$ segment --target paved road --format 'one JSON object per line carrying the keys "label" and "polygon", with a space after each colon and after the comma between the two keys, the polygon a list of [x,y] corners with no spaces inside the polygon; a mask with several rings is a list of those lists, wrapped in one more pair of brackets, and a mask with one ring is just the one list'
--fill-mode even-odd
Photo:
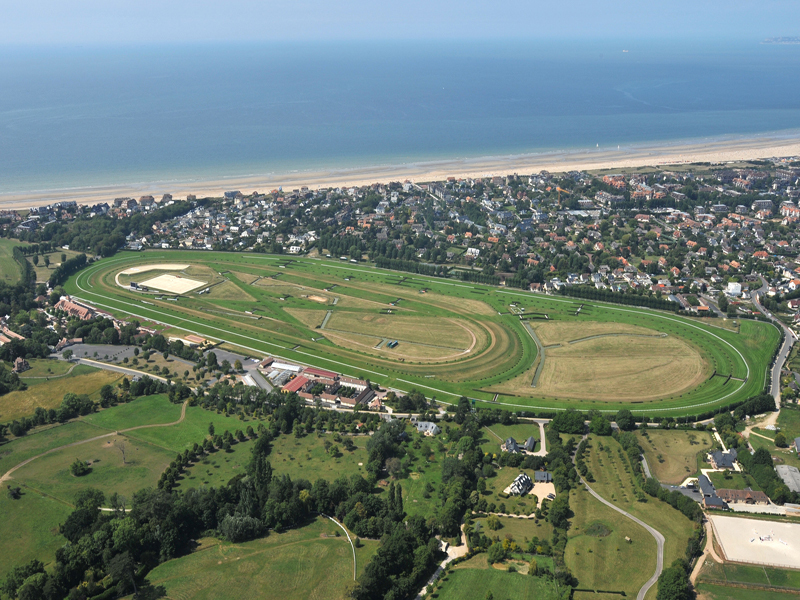
{"label": "paved road", "polygon": [[585,480],[581,477],[581,481],[591,495],[607,506],[627,517],[646,529],[656,540],[657,544],[657,564],[656,569],[653,575],[641,588],[637,596],[637,600],[643,600],[649,590],[657,581],[663,570],[664,556],[664,545],[665,539],[663,535],[655,529],[639,519],[606,500],[589,487]]}
{"label": "paved road", "polygon": [[780,409],[780,377],[781,371],[797,337],[795,333],[781,321],[777,319],[761,305],[760,300],[768,290],[768,282],[759,274],[762,285],[758,290],[751,291],[750,296],[754,306],[760,312],[783,330],[785,334],[784,341],[779,352],[776,360],[772,368],[771,379],[771,392],[776,401],[777,408]]}
{"label": "paved road", "polygon": [[142,377],[147,377],[164,382],[167,382],[166,378],[142,371],[120,366],[84,358],[78,358],[76,362],[90,366],[116,372],[127,375]]}

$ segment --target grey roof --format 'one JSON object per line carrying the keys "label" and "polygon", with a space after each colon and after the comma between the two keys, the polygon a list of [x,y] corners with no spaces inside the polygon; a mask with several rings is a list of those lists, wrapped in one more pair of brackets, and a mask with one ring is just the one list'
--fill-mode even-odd
{"label": "grey roof", "polygon": [[517,441],[513,437],[509,437],[505,442],[505,447],[507,452],[511,452],[514,453],[519,452],[519,447]]}
{"label": "grey roof", "polygon": [[737,458],[737,453],[736,449],[732,448],[725,452],[719,451],[719,450],[712,453],[712,457],[717,466],[723,468],[732,468]]}
{"label": "grey roof", "polygon": [[534,474],[534,480],[537,482],[548,482],[552,481],[552,474],[547,471],[536,471]]}
{"label": "grey roof", "polygon": [[698,478],[698,483],[701,491],[704,497],[716,497],[716,493],[715,489],[713,485],[707,476],[701,474]]}
{"label": "grey roof", "polygon": [[725,509],[729,508],[728,507],[725,501],[715,495],[715,496],[705,498],[704,502],[705,502],[706,506],[710,506]]}
{"label": "grey roof", "polygon": [[418,432],[423,433],[428,433],[435,434],[439,433],[440,429],[435,423],[426,421],[421,421],[416,423],[416,427]]}
{"label": "grey roof", "polygon": [[511,484],[510,489],[511,493],[521,495],[526,493],[532,489],[533,485],[532,481],[528,475],[524,473],[520,473]]}
{"label": "grey roof", "polygon": [[777,465],[775,469],[777,473],[790,490],[794,492],[800,492],[800,471],[795,467],[787,465]]}
{"label": "grey roof", "polygon": [[526,441],[524,445],[525,450],[528,451],[533,451],[535,447],[536,441],[536,439],[532,436],[530,436]]}

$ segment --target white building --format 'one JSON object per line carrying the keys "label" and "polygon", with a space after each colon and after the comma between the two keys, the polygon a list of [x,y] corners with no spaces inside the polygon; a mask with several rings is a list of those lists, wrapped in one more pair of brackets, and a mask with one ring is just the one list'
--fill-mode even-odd
{"label": "white building", "polygon": [[728,282],[726,290],[726,294],[733,297],[737,297],[741,296],[742,292],[742,288],[740,283],[734,282]]}

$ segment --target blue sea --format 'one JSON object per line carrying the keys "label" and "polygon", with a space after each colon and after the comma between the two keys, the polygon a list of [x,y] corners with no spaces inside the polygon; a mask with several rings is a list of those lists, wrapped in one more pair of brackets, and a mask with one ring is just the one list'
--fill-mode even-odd
{"label": "blue sea", "polygon": [[320,170],[573,149],[774,133],[797,137],[800,129],[800,46],[765,45],[755,41],[700,42],[684,40],[628,43],[606,40],[557,42],[441,42],[280,43],[276,44],[88,47],[0,47],[0,193],[162,181],[191,181],[307,170]]}

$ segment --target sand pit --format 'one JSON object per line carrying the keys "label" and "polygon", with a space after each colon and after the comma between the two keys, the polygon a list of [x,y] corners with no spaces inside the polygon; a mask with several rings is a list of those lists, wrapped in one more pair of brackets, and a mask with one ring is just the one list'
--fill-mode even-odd
{"label": "sand pit", "polygon": [[199,287],[207,285],[205,282],[168,274],[163,274],[156,277],[140,283],[141,286],[178,294],[182,294],[187,293]]}
{"label": "sand pit", "polygon": [[187,264],[153,264],[151,265],[147,265],[132,267],[120,272],[119,275],[131,275],[149,271],[160,270],[166,271],[175,270],[183,270],[191,266]]}
{"label": "sand pit", "polygon": [[711,515],[710,518],[718,541],[727,559],[735,562],[765,564],[793,568],[800,568],[800,523],[788,523],[715,515]]}

